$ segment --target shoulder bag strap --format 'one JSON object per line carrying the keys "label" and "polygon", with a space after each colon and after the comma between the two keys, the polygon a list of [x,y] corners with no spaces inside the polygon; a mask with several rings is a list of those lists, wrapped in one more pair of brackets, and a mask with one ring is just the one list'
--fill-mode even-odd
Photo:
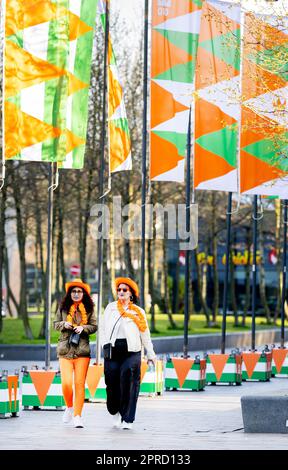
{"label": "shoulder bag strap", "polygon": [[112,330],[112,333],[111,333],[109,341],[111,341],[112,336],[115,329],[116,325],[118,322],[122,317],[121,314],[115,323]]}

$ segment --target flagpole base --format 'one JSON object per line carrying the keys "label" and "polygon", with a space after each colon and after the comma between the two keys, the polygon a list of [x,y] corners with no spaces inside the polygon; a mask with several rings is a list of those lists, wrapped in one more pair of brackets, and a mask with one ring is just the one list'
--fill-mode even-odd
{"label": "flagpole base", "polygon": [[106,400],[106,387],[104,377],[104,365],[100,363],[98,364],[93,364],[89,366],[86,378],[85,389],[85,400],[91,402],[95,402],[102,401]]}
{"label": "flagpole base", "polygon": [[[155,369],[150,369],[146,361],[143,360],[141,364],[141,380],[139,396],[157,396],[163,395],[164,389],[164,381],[163,360],[157,360],[156,362]],[[100,364],[94,364],[89,366],[85,385],[85,400],[91,402],[106,401],[106,388],[104,376],[104,365]]]}
{"label": "flagpole base", "polygon": [[20,396],[19,391],[19,379],[18,375],[9,375],[0,382],[0,418],[7,418],[18,417],[20,409],[19,400]]}
{"label": "flagpole base", "polygon": [[265,382],[270,380],[272,371],[272,351],[262,351],[264,352],[251,351],[247,352],[245,351],[241,353],[243,358],[242,371],[242,381],[261,381]]}
{"label": "flagpole base", "polygon": [[232,353],[228,354],[208,354],[206,357],[207,362],[206,379],[206,384],[209,385],[223,384],[224,383],[231,385],[242,385],[242,357],[241,353],[238,354]]}
{"label": "flagpole base", "polygon": [[35,411],[40,410],[54,409],[61,411],[66,407],[62,391],[61,376],[59,370],[26,370],[23,372],[22,383],[22,406],[24,410],[31,409]]}
{"label": "flagpole base", "polygon": [[286,348],[277,347],[273,347],[272,352],[272,377],[288,377],[288,349]]}
{"label": "flagpole base", "polygon": [[176,390],[182,390],[201,391],[205,389],[206,381],[206,360],[198,357],[194,359],[187,359],[175,357],[167,359],[165,370],[165,391]]}

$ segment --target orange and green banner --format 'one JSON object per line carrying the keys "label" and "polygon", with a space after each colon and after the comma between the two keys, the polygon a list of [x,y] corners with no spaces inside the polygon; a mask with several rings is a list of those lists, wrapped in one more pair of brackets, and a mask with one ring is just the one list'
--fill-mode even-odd
{"label": "orange and green banner", "polygon": [[[108,54],[108,139],[110,173],[132,169],[131,142],[127,116],[124,101],[124,92],[120,81],[115,54],[113,48],[110,34],[109,33]],[[106,9],[105,0],[99,0],[99,12],[102,24],[105,32],[106,18]]]}
{"label": "orange and green banner", "polygon": [[93,40],[93,34],[98,0],[6,0],[5,33],[5,50],[4,55],[5,73],[4,84],[5,158],[31,161],[56,162],[63,168],[82,168],[84,163],[88,110],[88,98]]}
{"label": "orange and green banner", "polygon": [[150,122],[150,179],[154,181],[184,181],[184,174],[189,114],[194,88],[194,81],[196,60],[202,4],[202,0],[171,0],[167,1],[153,0],[152,7],[152,37],[151,60],[151,99]]}
{"label": "orange and green banner", "polygon": [[243,64],[242,95],[240,177],[240,187],[241,193],[271,196],[278,196],[283,199],[288,199],[288,75],[287,71],[288,55],[288,41],[287,18],[269,16],[246,13],[244,25]]}
{"label": "orange and green banner", "polygon": [[194,185],[195,189],[229,191],[234,192],[238,191],[237,176],[238,130],[240,111],[240,5],[226,2],[212,0],[203,2],[197,59],[195,86],[195,146],[194,169]]}

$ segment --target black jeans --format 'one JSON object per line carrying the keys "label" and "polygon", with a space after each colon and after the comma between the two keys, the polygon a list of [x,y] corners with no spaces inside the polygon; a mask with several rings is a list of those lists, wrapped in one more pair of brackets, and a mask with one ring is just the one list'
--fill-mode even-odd
{"label": "black jeans", "polygon": [[140,385],[141,357],[141,352],[128,352],[127,343],[126,339],[117,339],[115,345],[112,349],[112,359],[104,359],[104,370],[107,398],[107,407],[108,411],[112,416],[119,412],[123,420],[129,423],[133,423],[135,417],[137,401],[139,395]]}

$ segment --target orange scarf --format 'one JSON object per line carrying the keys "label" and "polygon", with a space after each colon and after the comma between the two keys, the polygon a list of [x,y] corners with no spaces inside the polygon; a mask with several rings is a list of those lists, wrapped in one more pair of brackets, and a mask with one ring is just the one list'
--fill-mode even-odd
{"label": "orange scarf", "polygon": [[86,310],[83,303],[81,302],[79,303],[73,303],[70,308],[67,317],[66,321],[70,323],[72,323],[73,327],[76,327],[80,325],[85,325],[89,322],[88,321]]}
{"label": "orange scarf", "polygon": [[140,332],[144,332],[146,330],[147,326],[144,316],[139,308],[131,302],[129,302],[128,309],[133,311],[137,314],[135,315],[131,314],[126,311],[123,306],[123,305],[119,299],[117,302],[117,307],[120,314],[123,317],[129,318],[133,320],[137,326],[140,331]]}

